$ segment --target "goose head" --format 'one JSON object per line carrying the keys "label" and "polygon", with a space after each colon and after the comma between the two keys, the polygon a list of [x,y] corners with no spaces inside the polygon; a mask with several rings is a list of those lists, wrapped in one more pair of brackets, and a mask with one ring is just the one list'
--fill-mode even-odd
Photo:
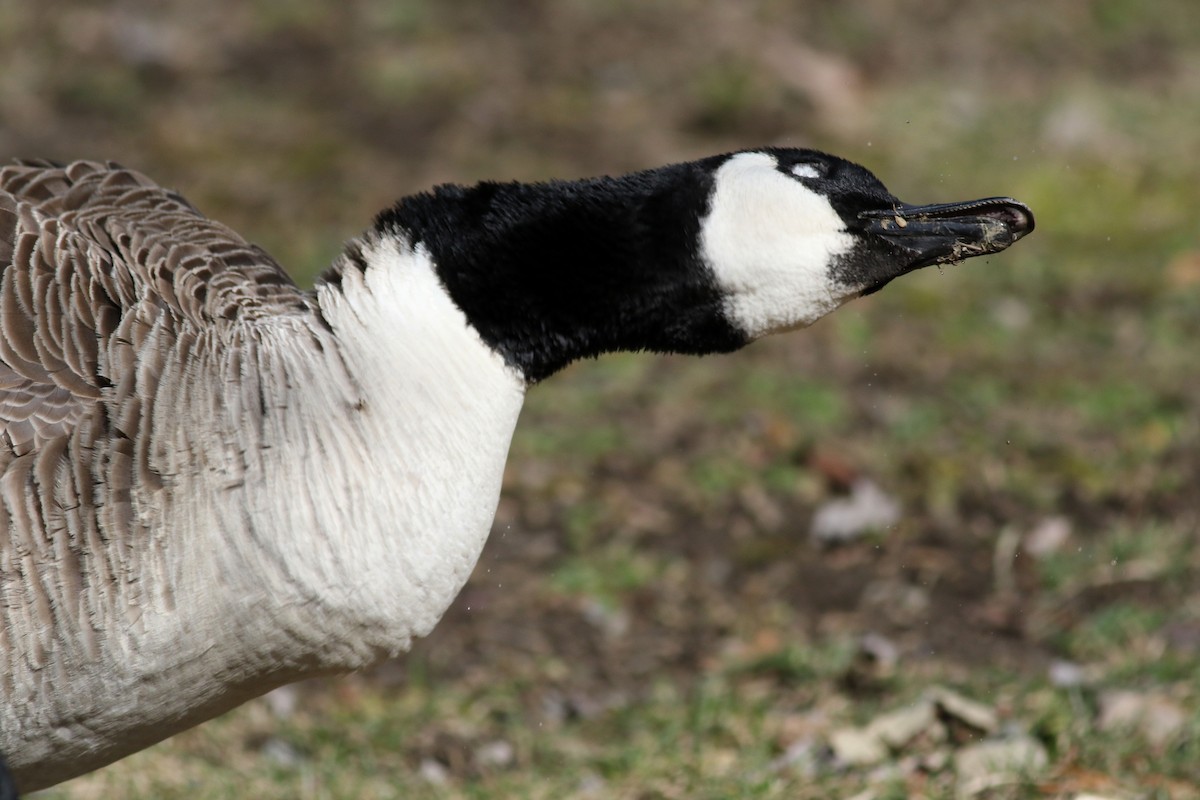
{"label": "goose head", "polygon": [[900,202],[868,169],[814,150],[770,148],[734,153],[613,177],[542,183],[482,183],[472,187],[445,186],[404,199],[377,218],[374,234],[427,253],[445,290],[481,339],[533,384],[577,359],[623,349],[700,354],[733,351],[764,335],[809,325],[854,297],[874,292],[895,278],[919,268],[999,252],[1034,229],[1030,209],[1007,197],[923,206]]}
{"label": "goose head", "polygon": [[712,186],[700,229],[700,255],[725,295],[725,310],[731,322],[750,339],[808,325],[851,299],[875,292],[897,277],[921,268],[1001,251],[1033,230],[1034,218],[1027,207],[1007,197],[915,206],[898,200],[869,170],[840,158],[812,150],[770,149],[730,155],[712,170]]}

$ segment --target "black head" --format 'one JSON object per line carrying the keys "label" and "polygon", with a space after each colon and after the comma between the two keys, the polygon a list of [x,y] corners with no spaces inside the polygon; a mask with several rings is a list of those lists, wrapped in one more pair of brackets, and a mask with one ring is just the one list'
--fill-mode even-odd
{"label": "black head", "polygon": [[575,359],[614,350],[651,350],[690,353],[729,351],[761,335],[807,325],[854,297],[877,290],[892,279],[920,267],[1000,251],[1034,228],[1028,208],[1003,198],[920,207],[902,203],[865,167],[813,150],[769,148],[707,158],[618,177],[540,184],[481,184],[473,188],[447,187],[406,199],[378,218],[377,231],[426,248],[449,295],[485,341],[534,382]]}

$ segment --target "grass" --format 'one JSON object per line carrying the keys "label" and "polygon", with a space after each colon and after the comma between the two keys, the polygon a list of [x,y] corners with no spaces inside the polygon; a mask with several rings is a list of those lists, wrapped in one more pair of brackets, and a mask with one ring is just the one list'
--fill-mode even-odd
{"label": "grass", "polygon": [[[401,694],[359,685],[289,721],[270,720],[261,700],[154,750],[131,757],[102,781],[95,776],[75,782],[71,796],[88,797],[103,791],[124,796],[218,798],[252,793],[265,798],[376,797],[694,797],[815,798],[870,789],[877,796],[955,797],[953,770],[942,767],[921,776],[821,769],[824,755],[784,758],[818,705],[812,698],[834,688],[829,667],[842,659],[789,648],[718,672],[685,686],[665,679],[654,680],[636,703],[618,697],[607,707],[581,717],[528,713],[517,698],[520,691],[535,691],[532,684],[478,687],[414,681]],[[1007,797],[1043,797],[1053,785],[1084,788],[1103,779],[1110,790],[1163,787],[1155,797],[1184,797],[1196,778],[1195,728],[1170,746],[1149,746],[1137,733],[1124,730],[1098,734],[1082,723],[1092,701],[1068,691],[1053,689],[1010,672],[973,675],[968,691],[1009,704],[1010,714],[1046,743],[1059,766],[1054,772],[1017,784]],[[920,680],[902,680],[889,691],[889,706],[903,705],[935,676],[923,675]],[[834,705],[843,725],[866,721],[877,701]],[[229,759],[230,740],[263,754],[256,758]]]}

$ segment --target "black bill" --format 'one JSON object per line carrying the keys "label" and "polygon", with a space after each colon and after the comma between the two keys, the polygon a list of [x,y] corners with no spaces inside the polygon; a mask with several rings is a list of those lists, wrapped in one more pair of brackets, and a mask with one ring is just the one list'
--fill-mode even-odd
{"label": "black bill", "polygon": [[1010,198],[987,198],[973,201],[919,206],[900,203],[889,209],[861,212],[859,218],[867,221],[867,231],[879,236],[912,256],[911,268],[947,263],[1002,251],[1034,229],[1034,217],[1027,206]]}

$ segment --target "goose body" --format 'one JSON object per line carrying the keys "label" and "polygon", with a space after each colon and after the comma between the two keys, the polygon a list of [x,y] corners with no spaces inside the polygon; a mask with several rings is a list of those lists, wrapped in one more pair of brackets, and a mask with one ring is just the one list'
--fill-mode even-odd
{"label": "goose body", "polygon": [[864,168],[812,150],[769,149],[725,155],[619,177],[552,183],[449,186],[401,200],[347,248],[312,291],[301,291],[266,253],[139,174],[107,163],[20,164],[0,169],[0,743],[20,789],[31,791],[97,768],[291,680],[360,668],[402,652],[432,629],[470,574],[491,526],[508,447],[527,388],[576,359],[619,349],[703,353],[733,350],[762,335],[808,325],[841,304],[918,267],[1001,250],[1033,228],[1029,210],[1006,198],[936,206],[905,206]]}

